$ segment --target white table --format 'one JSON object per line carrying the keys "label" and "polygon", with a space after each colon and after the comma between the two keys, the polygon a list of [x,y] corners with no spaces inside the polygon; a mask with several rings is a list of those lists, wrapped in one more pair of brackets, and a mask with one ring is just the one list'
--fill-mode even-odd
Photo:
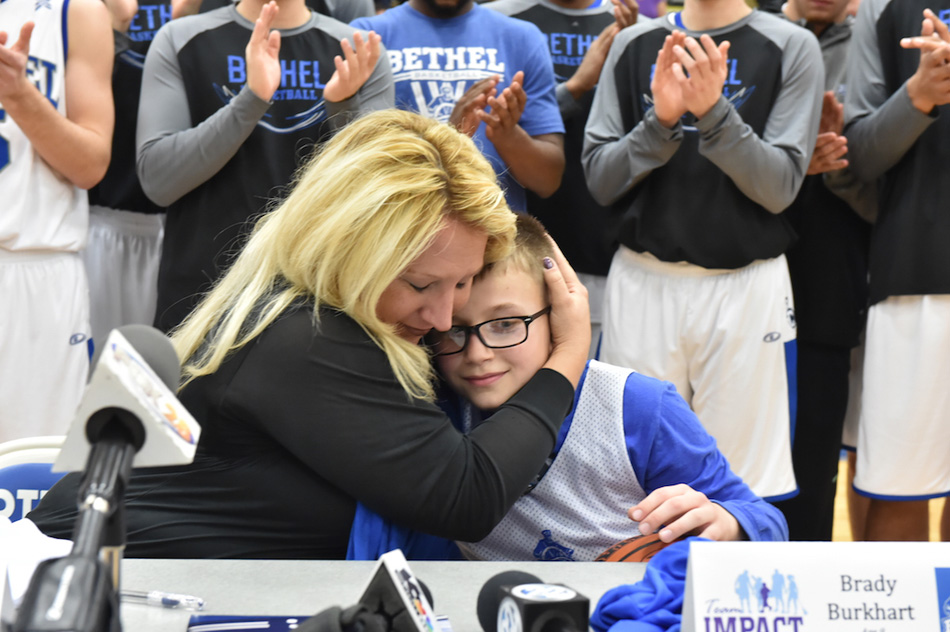
{"label": "white table", "polygon": [[[311,615],[331,606],[347,607],[356,603],[376,562],[217,560],[155,560],[127,559],[122,562],[122,588],[134,590],[158,590],[196,595],[205,599],[205,614],[288,615]],[[435,613],[450,617],[454,632],[478,632],[476,601],[483,583],[498,573],[509,570],[521,570],[534,574],[546,583],[563,583],[588,597],[593,608],[605,591],[622,584],[636,583],[644,576],[645,564],[594,562],[409,562],[413,572],[432,591]],[[124,632],[173,632],[185,630],[191,612],[123,602],[121,612]]]}

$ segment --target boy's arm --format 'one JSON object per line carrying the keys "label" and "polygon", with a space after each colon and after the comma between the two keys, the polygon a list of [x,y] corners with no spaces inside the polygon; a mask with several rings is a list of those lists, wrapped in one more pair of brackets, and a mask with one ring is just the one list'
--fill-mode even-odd
{"label": "boy's arm", "polygon": [[[28,22],[18,34],[0,33],[0,97],[5,115],[14,119],[39,155],[56,171],[76,186],[87,190],[102,180],[110,161],[114,116],[111,82],[113,58],[113,41],[110,16],[104,4],[96,0],[73,0],[69,5],[67,17],[69,46],[66,64],[64,97],[68,105],[66,117],[62,115],[26,76],[26,66],[34,23]],[[16,41],[7,48],[8,40],[17,36]]]}
{"label": "boy's arm", "polygon": [[[704,512],[700,516],[707,519],[711,516],[722,522],[716,530],[725,534],[732,527],[722,514],[726,512],[741,530],[737,539],[764,540],[788,540],[787,524],[780,511],[760,498],[730,469],[727,461],[699,420],[672,385],[666,385],[657,402],[654,398],[648,408],[628,384],[624,404],[624,431],[630,463],[649,498],[630,509],[631,519],[639,509],[642,513],[637,519],[646,518],[663,501],[671,500],[683,510],[698,508]],[[690,492],[700,492],[715,508],[708,507]],[[674,531],[663,541],[669,541],[686,534]],[[651,530],[660,526],[650,524]],[[715,533],[704,536],[714,538]]]}

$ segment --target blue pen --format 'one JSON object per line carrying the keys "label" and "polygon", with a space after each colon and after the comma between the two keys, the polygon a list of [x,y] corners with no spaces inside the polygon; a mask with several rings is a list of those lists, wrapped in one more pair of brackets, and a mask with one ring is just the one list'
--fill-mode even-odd
{"label": "blue pen", "polygon": [[143,591],[123,590],[119,592],[120,600],[167,608],[174,608],[199,611],[203,609],[204,605],[204,600],[196,596],[158,591]]}

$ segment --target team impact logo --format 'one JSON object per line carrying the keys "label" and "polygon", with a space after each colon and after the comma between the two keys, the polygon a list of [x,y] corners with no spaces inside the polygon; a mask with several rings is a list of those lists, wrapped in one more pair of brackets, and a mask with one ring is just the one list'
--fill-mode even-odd
{"label": "team impact logo", "polygon": [[761,630],[771,632],[787,631],[796,632],[802,629],[808,612],[799,601],[799,588],[794,576],[776,569],[769,575],[767,571],[758,574],[746,569],[735,578],[732,587],[733,593],[727,597],[709,599],[700,606],[703,610],[704,632],[751,632]]}

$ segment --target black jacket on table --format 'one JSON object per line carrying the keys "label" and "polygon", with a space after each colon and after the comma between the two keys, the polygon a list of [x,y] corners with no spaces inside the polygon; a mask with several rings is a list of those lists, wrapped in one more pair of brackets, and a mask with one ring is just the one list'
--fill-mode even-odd
{"label": "black jacket on table", "polygon": [[[559,428],[573,401],[571,383],[554,371],[542,370],[485,424],[465,437],[436,405],[408,398],[392,372],[387,357],[356,322],[339,312],[322,310],[319,325],[313,323],[311,308],[291,309],[261,335],[225,361],[216,373],[194,380],[179,394],[182,402],[203,426],[195,462],[187,467],[135,470],[126,497],[129,557],[197,558],[344,559],[357,500],[381,515],[407,527],[452,539],[476,541],[488,534],[535,477],[552,448]],[[79,475],[70,474],[52,489],[29,516],[48,536],[69,537],[73,528]]]}

